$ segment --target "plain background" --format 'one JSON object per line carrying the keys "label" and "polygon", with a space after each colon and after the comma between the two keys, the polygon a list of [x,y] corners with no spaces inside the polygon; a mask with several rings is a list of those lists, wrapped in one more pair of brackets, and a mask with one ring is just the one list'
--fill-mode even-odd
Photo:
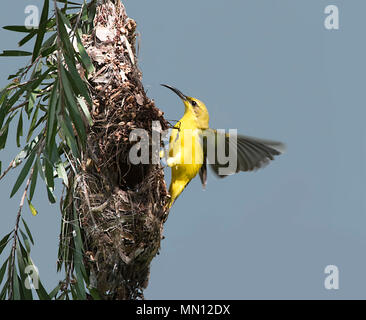
{"label": "plain background", "polygon": [[[287,152],[264,169],[253,173],[243,173],[220,180],[210,175],[206,192],[202,190],[199,179],[195,179],[176,202],[166,224],[160,254],[153,260],[150,284],[144,295],[149,299],[366,299],[365,136],[364,122],[366,118],[365,91],[366,78],[365,1],[311,0],[174,1],[124,0],[128,15],[137,21],[140,38],[139,66],[144,75],[143,82],[148,94],[165,113],[168,120],[177,120],[183,115],[183,105],[173,93],[158,84],[165,83],[175,86],[186,94],[203,100],[209,109],[211,128],[237,128],[240,133],[282,141],[287,144]],[[38,186],[34,203],[39,212],[34,218],[25,204],[23,216],[30,226],[36,242],[31,254],[47,289],[52,289],[62,277],[56,270],[60,217],[58,205],[48,205],[45,188]],[[21,193],[9,199],[10,191],[19,172],[19,167],[0,182],[1,208],[0,236],[12,230]],[[41,5],[43,1],[7,1],[0,13],[1,26],[23,24],[25,18],[24,7],[29,4]],[[0,62],[0,87],[6,86],[7,76],[22,67],[27,59],[1,57]],[[324,8],[330,4],[338,5],[340,13],[340,29],[332,32],[324,28]],[[331,263],[339,267],[339,290],[326,290],[324,286],[324,268]],[[21,34],[0,30],[1,49],[16,49]],[[14,127],[8,141],[8,148],[0,153],[4,169],[16,153]],[[59,183],[57,195],[62,191]]]}

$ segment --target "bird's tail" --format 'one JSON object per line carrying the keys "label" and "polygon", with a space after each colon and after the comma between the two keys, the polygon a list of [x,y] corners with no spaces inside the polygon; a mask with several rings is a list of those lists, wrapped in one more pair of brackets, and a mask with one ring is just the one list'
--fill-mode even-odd
{"label": "bird's tail", "polygon": [[173,182],[172,182],[169,188],[170,199],[167,205],[167,208],[170,209],[176,200],[188,184],[191,181],[187,181],[177,180]]}

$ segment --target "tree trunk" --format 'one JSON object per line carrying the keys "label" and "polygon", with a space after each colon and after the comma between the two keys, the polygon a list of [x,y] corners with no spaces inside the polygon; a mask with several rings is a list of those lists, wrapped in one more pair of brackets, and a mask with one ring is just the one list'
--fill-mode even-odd
{"label": "tree trunk", "polygon": [[83,43],[97,70],[88,78],[93,100],[91,113],[94,124],[89,128],[86,152],[82,156],[82,161],[72,178],[74,183],[68,191],[72,191],[72,199],[63,206],[73,203],[82,230],[85,253],[84,262],[87,270],[90,274],[90,283],[103,299],[134,299],[143,298],[143,289],[148,285],[150,263],[159,250],[162,237],[163,225],[167,216],[165,209],[168,198],[163,169],[160,164],[131,164],[129,160],[129,152],[134,143],[129,140],[130,132],[136,128],[146,129],[151,139],[153,121],[159,121],[162,130],[167,129],[168,125],[162,113],[146,95],[141,81],[142,75],[137,65],[135,42],[136,38],[136,23],[126,15],[125,9],[119,0],[101,0],[97,4],[93,31],[88,35],[83,35]]}

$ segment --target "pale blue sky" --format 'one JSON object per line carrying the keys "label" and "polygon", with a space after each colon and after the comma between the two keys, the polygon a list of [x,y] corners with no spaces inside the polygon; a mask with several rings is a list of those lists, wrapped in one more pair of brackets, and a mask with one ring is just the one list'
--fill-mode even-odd
{"label": "pale blue sky", "polygon": [[[210,174],[206,191],[202,191],[199,179],[195,179],[176,202],[166,224],[160,255],[153,260],[150,284],[145,293],[147,299],[301,299],[366,298],[366,284],[365,143],[364,121],[366,117],[365,90],[366,78],[365,1],[310,0],[180,1],[125,0],[127,13],[137,21],[140,40],[139,64],[144,76],[143,81],[148,94],[165,113],[167,119],[179,119],[183,113],[183,105],[174,94],[158,84],[165,83],[175,86],[184,93],[204,101],[210,112],[210,125],[216,128],[237,128],[239,133],[282,141],[287,144],[287,152],[261,171],[239,174],[219,181]],[[26,206],[23,215],[33,231],[36,243],[32,256],[48,289],[53,287],[62,276],[56,273],[56,264],[60,217],[57,205],[48,205],[44,188],[37,188],[34,204],[40,212],[36,217],[32,216]],[[10,190],[17,176],[19,169],[0,182],[0,190],[2,206],[0,235],[11,229],[14,224],[20,194],[9,200]],[[0,14],[1,25],[23,24],[25,5],[43,3],[39,1],[8,1]],[[324,28],[324,8],[330,4],[338,5],[340,12],[340,31],[329,31]],[[17,70],[26,60],[22,58],[0,58],[0,87],[5,86],[7,75]],[[331,264],[338,265],[340,274],[338,291],[324,289],[324,268]],[[15,49],[19,38],[16,33],[0,30],[1,49]],[[17,151],[14,147],[0,153],[4,168]]]}

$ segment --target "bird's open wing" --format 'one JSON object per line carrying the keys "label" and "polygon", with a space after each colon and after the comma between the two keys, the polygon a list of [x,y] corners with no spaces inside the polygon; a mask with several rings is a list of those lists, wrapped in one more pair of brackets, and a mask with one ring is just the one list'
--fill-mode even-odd
{"label": "bird's open wing", "polygon": [[[274,141],[266,140],[240,135],[236,135],[236,139],[231,139],[229,134],[217,131],[213,129],[207,129],[202,132],[202,140],[205,157],[207,157],[207,162],[218,177],[223,177],[241,171],[252,171],[261,168],[265,165],[277,155],[281,154],[284,151],[285,147],[283,143]],[[224,147],[224,156],[229,156],[229,159],[234,159],[236,163],[233,167],[227,162],[222,162],[223,157],[219,157],[218,152],[222,152]],[[214,150],[214,153],[210,153],[209,149]]]}
{"label": "bird's open wing", "polygon": [[206,157],[204,157],[203,163],[199,171],[199,174],[200,178],[203,188],[204,189],[205,189],[207,181],[207,164]]}

